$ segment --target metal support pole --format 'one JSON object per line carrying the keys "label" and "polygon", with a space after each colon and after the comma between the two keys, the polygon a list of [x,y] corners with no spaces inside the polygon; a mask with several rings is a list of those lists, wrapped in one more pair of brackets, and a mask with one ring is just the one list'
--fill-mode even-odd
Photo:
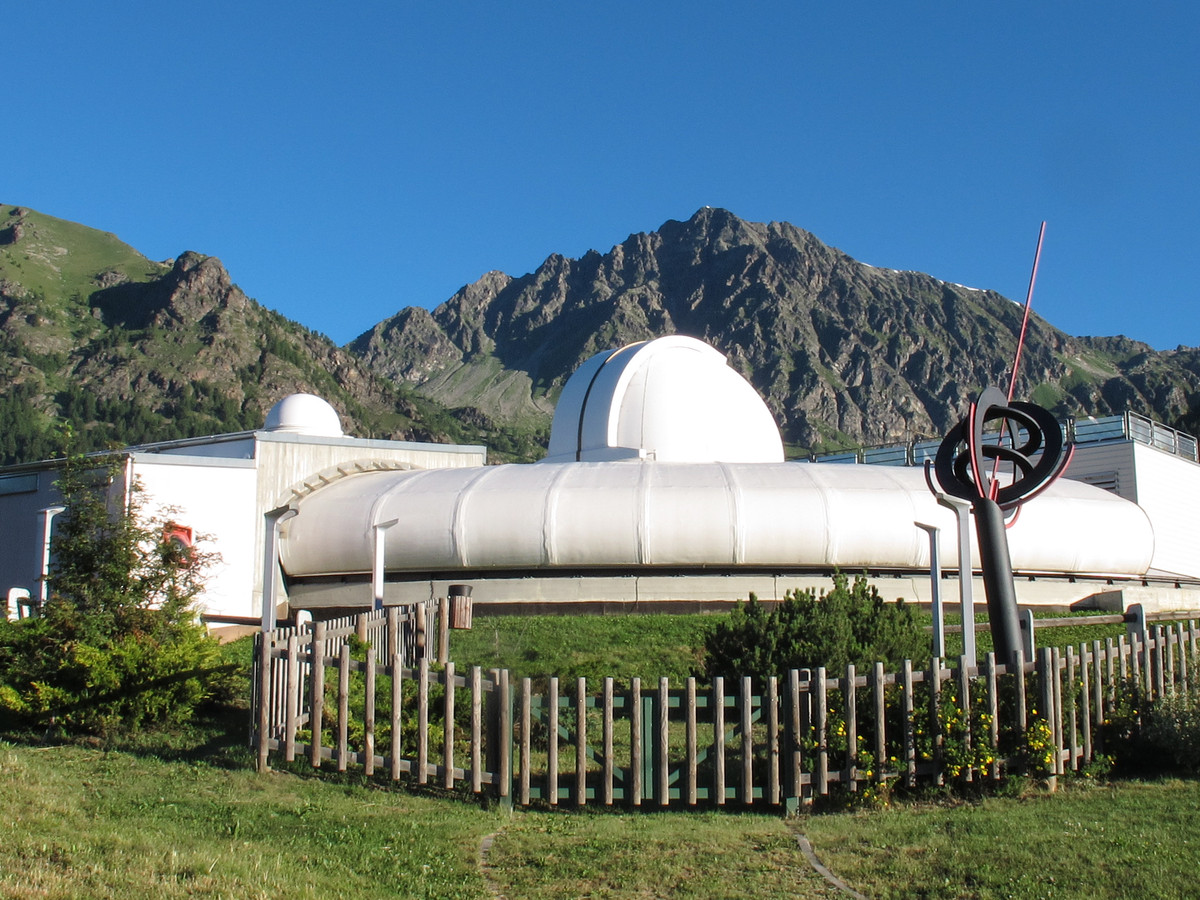
{"label": "metal support pole", "polygon": [[373,609],[378,610],[383,609],[384,593],[384,576],[385,542],[386,531],[398,523],[398,518],[373,525],[374,539],[373,566],[372,583]]}
{"label": "metal support pole", "polygon": [[982,569],[991,629],[997,657],[1006,664],[1011,663],[1018,651],[1022,649],[1021,634],[1015,588],[1003,512],[996,502],[986,498],[975,501],[973,512],[982,563]]}
{"label": "metal support pole", "polygon": [[975,607],[973,595],[973,572],[971,563],[970,522],[971,503],[937,491],[936,498],[939,504],[952,510],[956,516],[957,531],[960,607],[963,625],[963,653],[973,665],[977,663],[977,656],[975,630]]}
{"label": "metal support pole", "polygon": [[927,532],[930,540],[930,569],[933,635],[932,640],[932,656],[939,658],[945,657],[945,637],[944,618],[940,587],[941,587],[941,570],[939,541],[940,527],[918,522],[914,522],[917,527]]}
{"label": "metal support pole", "polygon": [[16,621],[27,616],[29,612],[30,602],[30,593],[27,589],[15,587],[9,590],[7,596],[7,621]]}
{"label": "metal support pole", "polygon": [[281,525],[298,514],[298,510],[289,506],[283,506],[270,511],[264,514],[265,537],[264,546],[261,621],[261,629],[264,634],[274,629],[276,624],[277,583],[279,548],[279,530]]}
{"label": "metal support pole", "polygon": [[42,535],[40,551],[39,575],[39,607],[44,606],[48,598],[48,579],[50,563],[52,535],[52,522],[55,516],[65,511],[65,506],[54,506],[43,509],[38,512]]}

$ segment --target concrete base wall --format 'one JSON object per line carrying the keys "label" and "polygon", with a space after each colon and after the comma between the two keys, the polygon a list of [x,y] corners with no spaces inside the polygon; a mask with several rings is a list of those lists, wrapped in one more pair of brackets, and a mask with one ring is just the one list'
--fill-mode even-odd
{"label": "concrete base wall", "polygon": [[[447,596],[450,583],[464,583],[472,586],[474,609],[483,614],[590,612],[678,612],[722,611],[754,594],[762,601],[779,601],[791,589],[813,589],[819,594],[833,586],[829,574],[751,574],[747,575],[634,575],[543,577],[459,577],[454,579],[388,583],[385,588],[385,605],[406,604]],[[1058,578],[1018,579],[1016,585],[1018,601],[1022,606],[1122,611],[1138,602],[1148,610],[1200,610],[1200,586],[1173,586],[1111,585],[1104,581],[1071,580]],[[360,609],[370,605],[370,583],[359,581],[294,584],[288,593],[291,609]],[[885,599],[931,605],[933,598],[928,575],[875,575],[868,579]],[[944,578],[941,583],[942,603],[956,612],[960,602],[958,578]],[[982,579],[972,579],[975,611],[987,609]]]}

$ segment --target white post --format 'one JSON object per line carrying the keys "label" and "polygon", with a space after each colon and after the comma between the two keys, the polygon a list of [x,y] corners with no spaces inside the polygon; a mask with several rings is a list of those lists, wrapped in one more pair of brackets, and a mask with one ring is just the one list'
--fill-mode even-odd
{"label": "white post", "polygon": [[933,630],[932,653],[934,657],[941,658],[945,656],[944,620],[940,590],[941,575],[940,552],[938,544],[939,527],[915,521],[915,525],[928,533],[930,540],[930,569]]}
{"label": "white post", "polygon": [[289,506],[283,506],[270,511],[264,514],[265,531],[263,573],[261,623],[261,629],[264,633],[272,631],[276,624],[277,569],[278,565],[279,531],[281,525],[298,514],[298,510]]}
{"label": "white post", "polygon": [[966,500],[948,495],[936,489],[931,473],[932,461],[926,459],[925,466],[926,480],[939,505],[954,511],[957,523],[957,531],[960,608],[963,625],[963,651],[972,664],[978,663],[975,635],[975,613],[973,595],[973,572],[971,561],[970,517],[971,503]]}
{"label": "white post", "polygon": [[398,519],[393,519],[382,523],[377,523],[373,526],[374,536],[373,568],[372,583],[373,609],[379,610],[383,609],[384,593],[384,583],[385,539],[387,530],[398,523]]}
{"label": "white post", "polygon": [[66,510],[64,506],[54,506],[40,510],[38,514],[41,524],[41,530],[42,534],[39,585],[39,605],[44,606],[48,598],[48,579],[51,549],[52,523],[54,517]]}
{"label": "white post", "polygon": [[937,499],[940,505],[950,508],[955,514],[957,522],[957,535],[959,566],[960,611],[962,616],[963,626],[964,655],[975,665],[977,658],[975,631],[975,612],[973,596],[973,572],[971,563],[970,516],[971,504],[964,500],[940,494]]}
{"label": "white post", "polygon": [[16,621],[23,618],[21,606],[29,607],[30,593],[27,589],[15,587],[9,590],[7,596],[7,617],[8,621]]}

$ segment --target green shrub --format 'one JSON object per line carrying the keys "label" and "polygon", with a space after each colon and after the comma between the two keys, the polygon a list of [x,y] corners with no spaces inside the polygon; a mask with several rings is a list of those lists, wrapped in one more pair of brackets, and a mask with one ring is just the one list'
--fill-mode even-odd
{"label": "green shrub", "polygon": [[197,704],[215,690],[224,671],[216,642],[207,635],[193,605],[203,588],[207,555],[164,541],[162,524],[144,523],[135,490],[129,503],[110,503],[110,486],[120,473],[116,463],[72,458],[57,483],[66,509],[57,522],[47,602],[40,616],[0,626],[0,712],[17,726],[61,729],[74,733],[110,734],[146,724],[176,722],[190,718]]}
{"label": "green shrub", "polygon": [[1194,774],[1200,771],[1200,694],[1193,689],[1188,691],[1179,691],[1156,699],[1150,706],[1144,731],[1144,740],[1148,748],[1159,760],[1183,773]]}
{"label": "green shrub", "polygon": [[751,593],[749,602],[734,609],[727,621],[718,624],[706,638],[704,669],[706,676],[751,676],[760,680],[790,669],[823,667],[836,672],[851,663],[865,668],[880,660],[894,669],[906,658],[921,659],[929,655],[929,639],[918,621],[915,608],[901,601],[888,604],[862,575],[851,581],[842,572],[834,576],[832,589],[817,596],[813,590],[788,590],[782,602],[770,610]]}

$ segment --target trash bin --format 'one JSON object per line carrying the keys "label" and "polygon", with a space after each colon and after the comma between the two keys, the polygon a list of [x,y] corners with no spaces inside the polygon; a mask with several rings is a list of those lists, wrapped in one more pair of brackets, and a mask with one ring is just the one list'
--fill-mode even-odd
{"label": "trash bin", "polygon": [[450,627],[454,629],[470,630],[472,626],[472,586],[462,584],[450,584],[448,590],[448,596],[450,604]]}

